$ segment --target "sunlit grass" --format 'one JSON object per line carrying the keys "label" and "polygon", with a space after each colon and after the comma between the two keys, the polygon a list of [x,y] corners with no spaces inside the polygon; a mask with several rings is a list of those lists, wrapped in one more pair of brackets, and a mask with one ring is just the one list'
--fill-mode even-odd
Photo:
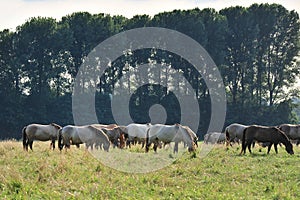
{"label": "sunlit grass", "polygon": [[[0,199],[7,199],[114,199],[140,199],[144,197],[148,199],[229,199],[299,199],[300,173],[300,147],[294,147],[295,155],[291,156],[285,152],[284,148],[279,147],[279,154],[275,155],[274,148],[267,156],[266,149],[256,146],[253,154],[239,155],[240,149],[237,145],[232,148],[227,148],[223,145],[217,145],[204,157],[200,159],[200,146],[195,155],[181,149],[178,155],[171,153],[167,150],[160,149],[156,155],[152,150],[146,155],[143,150],[133,148],[131,153],[138,153],[143,158],[150,155],[158,157],[165,153],[173,161],[162,169],[153,172],[143,173],[128,173],[119,171],[105,165],[103,160],[99,160],[83,147],[78,149],[73,146],[67,151],[49,150],[49,142],[34,142],[34,151],[25,152],[22,148],[22,143],[17,141],[2,141],[0,145]],[[121,161],[116,165],[126,164],[124,157],[130,150],[119,150],[110,148],[110,152],[102,152],[98,155],[118,155]]]}

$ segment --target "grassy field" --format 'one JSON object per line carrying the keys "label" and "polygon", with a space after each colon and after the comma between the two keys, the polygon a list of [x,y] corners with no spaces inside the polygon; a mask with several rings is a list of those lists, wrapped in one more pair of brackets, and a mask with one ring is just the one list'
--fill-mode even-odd
{"label": "grassy field", "polygon": [[288,155],[283,148],[279,147],[279,155],[275,154],[273,148],[268,156],[266,150],[256,146],[252,155],[248,153],[242,157],[238,155],[240,150],[238,146],[226,149],[224,145],[218,145],[206,156],[200,159],[199,154],[201,147],[197,150],[196,155],[185,152],[166,167],[157,171],[146,173],[126,173],[111,168],[104,165],[91,154],[83,148],[78,149],[73,147],[69,152],[54,150],[49,150],[49,143],[34,142],[34,151],[24,152],[20,141],[1,141],[0,146],[0,199],[140,199],[144,197],[148,199],[300,199],[299,189],[300,185],[300,147],[294,147],[295,155]]}

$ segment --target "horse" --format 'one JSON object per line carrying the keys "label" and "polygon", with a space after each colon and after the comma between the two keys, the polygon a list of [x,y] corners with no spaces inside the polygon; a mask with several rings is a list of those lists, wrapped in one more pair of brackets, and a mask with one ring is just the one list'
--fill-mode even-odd
{"label": "horse", "polygon": [[108,125],[102,125],[94,124],[90,126],[92,126],[103,131],[108,137],[111,142],[114,146],[114,147],[117,146],[122,149],[123,148],[125,147],[125,138],[124,134],[121,129],[118,125],[114,124],[114,126]]}
{"label": "horse", "polygon": [[68,125],[64,127],[59,131],[59,140],[58,140],[60,151],[65,146],[66,148],[70,148],[70,145],[77,145],[85,143],[86,145],[86,149],[90,148],[89,147],[93,150],[93,148],[94,144],[96,148],[99,147],[102,149],[102,145],[104,150],[108,152],[109,151],[110,143],[108,136],[101,130],[89,125],[83,126],[76,126]]}
{"label": "horse", "polygon": [[147,133],[146,144],[146,152],[148,152],[151,144],[154,143],[154,147],[153,148],[155,152],[156,152],[160,141],[166,143],[175,142],[174,151],[174,153],[178,153],[178,143],[180,142],[184,142],[188,147],[188,151],[190,152],[195,150],[195,146],[194,139],[193,137],[185,127],[179,124],[171,125],[155,124],[157,125],[153,125],[148,129]]}
{"label": "horse", "polygon": [[121,131],[123,132],[128,139],[127,140],[127,146],[131,147],[130,146],[131,144],[142,143],[142,148],[143,148],[145,143],[147,132],[148,129],[153,125],[149,124],[151,123],[143,124],[132,123],[126,126],[120,126]]}
{"label": "horse", "polygon": [[280,124],[278,128],[286,134],[290,140],[293,140],[297,141],[297,145],[300,138],[300,125],[292,124]]}
{"label": "horse", "polygon": [[57,140],[58,136],[58,132],[61,128],[62,127],[54,123],[52,123],[47,125],[37,124],[31,124],[26,126],[22,129],[23,141],[23,149],[27,151],[28,151],[28,145],[32,151],[33,141],[36,140],[43,141],[47,141],[51,140],[50,147],[51,149],[51,145],[54,151],[55,147],[55,140]]}
{"label": "horse", "polygon": [[251,153],[251,145],[254,141],[261,142],[265,143],[265,144],[269,143],[268,145],[268,149],[267,154],[269,154],[272,144],[274,144],[274,147],[276,154],[278,153],[277,146],[280,142],[281,143],[285,145],[285,150],[290,154],[294,154],[292,145],[285,133],[280,130],[279,128],[275,127],[269,127],[263,126],[253,125],[244,129],[243,133],[242,142],[242,149],[240,154],[244,153],[245,155],[246,151],[246,147],[248,147],[249,152]]}
{"label": "horse", "polygon": [[226,137],[225,133],[213,132],[209,133],[207,133],[204,137],[204,143],[208,144],[209,143],[213,144],[218,143],[224,143],[226,141]]}
{"label": "horse", "polygon": [[236,123],[233,123],[225,128],[226,140],[226,145],[227,147],[230,143],[230,146],[232,146],[232,142],[238,141],[237,142],[242,140],[243,134],[244,129],[248,127],[248,126]]}

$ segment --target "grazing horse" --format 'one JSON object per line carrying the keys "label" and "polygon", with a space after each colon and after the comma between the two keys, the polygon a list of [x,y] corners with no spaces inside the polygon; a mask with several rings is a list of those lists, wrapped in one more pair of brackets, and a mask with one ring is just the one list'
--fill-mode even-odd
{"label": "grazing horse", "polygon": [[244,129],[242,141],[242,149],[241,154],[244,153],[245,155],[246,151],[246,147],[248,147],[249,152],[251,153],[251,145],[254,141],[266,143],[265,144],[269,143],[268,144],[268,149],[267,153],[269,154],[272,144],[274,144],[274,148],[276,153],[278,153],[277,146],[280,143],[284,144],[285,146],[286,151],[290,154],[294,154],[292,145],[285,133],[276,127],[269,127],[263,126],[253,125],[246,128]]}
{"label": "grazing horse", "polygon": [[149,124],[151,123],[143,124],[132,123],[126,126],[120,126],[121,131],[125,134],[128,139],[127,140],[127,146],[131,147],[130,146],[131,144],[142,143],[142,148],[144,147],[145,139],[146,141],[147,133],[148,129],[153,125]]}
{"label": "grazing horse", "polygon": [[152,125],[147,132],[146,147],[146,152],[148,152],[151,144],[154,143],[154,150],[156,153],[159,142],[169,143],[171,142],[175,142],[174,150],[174,154],[178,152],[178,143],[180,142],[184,142],[188,147],[188,151],[190,152],[195,150],[195,146],[194,139],[193,137],[185,127],[179,124],[171,125],[155,124],[157,125]]}
{"label": "grazing horse", "polygon": [[60,130],[59,135],[59,140],[58,140],[60,151],[65,146],[70,149],[70,145],[77,145],[85,143],[86,144],[86,148],[91,147],[89,148],[93,149],[93,146],[102,148],[102,146],[105,151],[108,151],[110,146],[110,142],[108,136],[101,130],[89,125],[85,126],[77,126],[67,125]]}
{"label": "grazing horse", "polygon": [[207,133],[204,137],[204,143],[208,144],[209,143],[213,144],[218,143],[224,143],[226,141],[226,137],[225,133],[213,132],[211,133]]}
{"label": "grazing horse", "polygon": [[279,127],[279,129],[285,133],[291,141],[292,140],[296,140],[297,142],[297,144],[300,139],[300,125],[292,124],[281,124]]}
{"label": "grazing horse", "polygon": [[[125,146],[125,138],[124,134],[119,126],[113,126],[113,128],[106,127],[100,126],[94,124],[90,126],[92,126],[103,131],[108,137],[110,141],[111,141],[115,148],[115,146],[118,146],[120,148],[124,148]],[[101,128],[102,127],[104,128]]]}
{"label": "grazing horse", "polygon": [[54,123],[52,123],[48,125],[36,124],[31,124],[24,127],[22,131],[23,139],[23,146],[24,150],[28,151],[28,145],[32,151],[32,149],[33,141],[36,140],[43,141],[47,141],[51,140],[50,149],[52,145],[53,151],[55,148],[55,140],[57,140],[58,136],[58,132],[61,128],[62,127]]}
{"label": "grazing horse", "polygon": [[226,140],[226,146],[228,146],[230,144],[231,147],[233,145],[230,143],[237,141],[241,141],[243,136],[243,133],[244,129],[248,127],[248,126],[236,123],[233,123],[225,128]]}

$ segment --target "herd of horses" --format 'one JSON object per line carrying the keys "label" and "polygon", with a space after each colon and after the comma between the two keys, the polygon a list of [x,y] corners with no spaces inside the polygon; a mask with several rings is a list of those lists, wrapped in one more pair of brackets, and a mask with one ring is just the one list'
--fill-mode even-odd
{"label": "herd of horses", "polygon": [[33,140],[46,141],[51,140],[50,148],[55,148],[55,141],[58,140],[58,146],[61,151],[64,148],[70,148],[71,145],[80,146],[80,144],[85,144],[87,149],[102,149],[108,152],[111,145],[122,149],[138,143],[142,145],[147,153],[152,143],[154,151],[157,152],[157,148],[170,143],[174,141],[174,153],[178,153],[178,144],[183,142],[186,148],[187,146],[189,152],[194,151],[197,146],[198,137],[188,126],[184,126],[180,124],[169,125],[157,124],[142,124],[132,123],[126,126],[120,126],[116,124],[111,124],[107,125],[101,124],[94,124],[82,126],[77,126],[69,125],[62,127],[54,123],[46,125],[38,124],[31,124],[23,128],[22,133],[24,150],[28,151],[28,147],[32,150]]}
{"label": "herd of horses", "polygon": [[[22,131],[23,139],[23,148],[28,152],[28,145],[32,151],[33,140],[46,141],[51,140],[50,147],[55,148],[55,141],[58,140],[58,145],[59,149],[68,148],[72,145],[79,147],[80,144],[85,144],[87,149],[102,149],[108,152],[111,145],[122,149],[138,143],[145,147],[145,152],[148,152],[151,145],[153,144],[153,150],[157,153],[157,148],[172,142],[176,143],[173,150],[174,154],[178,152],[178,144],[182,142],[189,152],[195,151],[198,146],[198,137],[188,126],[184,126],[180,124],[169,125],[157,124],[142,124],[132,123],[126,126],[122,126],[115,124],[103,125],[105,124],[94,124],[82,126],[77,126],[69,125],[62,127],[54,123],[46,125],[38,124],[31,124],[24,127]],[[256,142],[268,147],[268,155],[273,144],[276,153],[278,153],[277,145],[283,144],[287,153],[294,154],[292,141],[300,142],[300,125],[288,124],[284,124],[277,126],[244,125],[235,123],[226,127],[224,133],[219,133],[215,132],[204,135],[204,143],[226,142],[226,146],[232,146],[233,143],[242,143],[242,149],[240,154],[245,154],[247,147],[250,153]]]}

